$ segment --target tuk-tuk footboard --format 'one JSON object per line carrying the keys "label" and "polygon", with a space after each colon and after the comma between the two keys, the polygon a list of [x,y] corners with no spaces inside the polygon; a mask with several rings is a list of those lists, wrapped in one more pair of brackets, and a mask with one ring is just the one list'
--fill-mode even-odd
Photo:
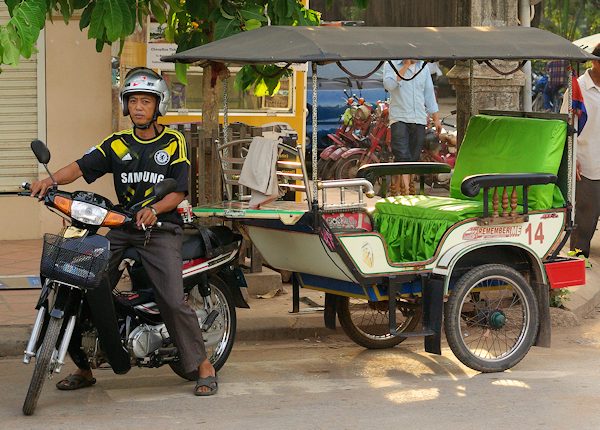
{"label": "tuk-tuk footboard", "polygon": [[422,290],[422,301],[423,313],[422,330],[418,331],[404,331],[400,332],[397,330],[396,313],[397,302],[396,298],[402,283],[393,278],[389,279],[388,291],[389,299],[388,303],[389,323],[390,334],[403,338],[424,336],[424,345],[426,352],[437,354],[441,354],[441,332],[443,313],[444,289],[444,283],[442,279],[434,278],[424,275],[421,276]]}

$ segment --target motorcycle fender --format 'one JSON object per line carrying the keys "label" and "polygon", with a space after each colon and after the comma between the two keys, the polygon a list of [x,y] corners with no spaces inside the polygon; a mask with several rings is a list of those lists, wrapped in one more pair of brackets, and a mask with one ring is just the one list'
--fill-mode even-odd
{"label": "motorcycle fender", "polygon": [[50,312],[50,316],[59,319],[63,318],[71,301],[71,288],[60,286],[57,291],[54,304]]}
{"label": "motorcycle fender", "polygon": [[40,276],[41,281],[43,285],[39,296],[38,301],[35,307],[36,310],[39,310],[42,306],[46,306],[46,302],[47,302],[50,289],[49,287],[50,283],[45,281],[45,278],[44,278]]}
{"label": "motorcycle fender", "polygon": [[348,149],[347,147],[341,147],[337,149],[328,157],[332,160],[336,161],[340,159],[342,154],[349,150]]}
{"label": "motorcycle fender", "polygon": [[320,157],[322,159],[328,159],[330,156],[338,147],[337,145],[331,145],[322,150]]}
{"label": "motorcycle fender", "polygon": [[243,272],[239,266],[225,266],[217,273],[227,285],[233,297],[235,306],[239,308],[250,308],[247,302],[248,293],[247,292],[247,284]]}
{"label": "motorcycle fender", "polygon": [[368,161],[374,163],[378,163],[379,161],[376,156],[372,154],[368,154],[364,149],[360,148],[352,148],[345,152],[341,155],[341,158],[346,159],[351,156],[358,154],[362,157],[368,157]]}

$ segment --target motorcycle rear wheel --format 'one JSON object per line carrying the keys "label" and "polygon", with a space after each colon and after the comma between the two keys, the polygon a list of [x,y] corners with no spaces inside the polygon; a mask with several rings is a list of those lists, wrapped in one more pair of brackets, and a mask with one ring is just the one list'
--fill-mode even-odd
{"label": "motorcycle rear wheel", "polygon": [[347,179],[356,178],[357,172],[360,167],[364,164],[367,164],[363,160],[364,154],[355,154],[344,159],[340,159],[335,168],[334,179]]}
{"label": "motorcycle rear wheel", "polygon": [[331,159],[319,159],[317,164],[318,172],[318,178],[324,180],[332,179],[334,175],[336,161]]}
{"label": "motorcycle rear wheel", "polygon": [[[202,335],[206,339],[205,346],[207,354],[216,371],[220,370],[228,358],[233,346],[235,338],[237,322],[236,317],[236,311],[232,295],[224,281],[216,275],[211,275],[208,280],[211,290],[212,309],[216,309],[219,313],[216,319],[209,329]],[[188,294],[188,304],[198,313],[204,309],[204,301],[196,286]],[[198,372],[189,373],[184,370],[180,360],[176,360],[169,363],[170,367],[177,375],[187,380],[194,381],[198,379]],[[199,324],[203,323],[200,318],[199,314]]]}
{"label": "motorcycle rear wheel", "polygon": [[35,358],[35,366],[29,387],[22,409],[23,413],[28,416],[34,413],[39,397],[45,381],[53,370],[50,366],[52,357],[54,353],[62,324],[63,319],[51,317],[45,334],[43,342]]}

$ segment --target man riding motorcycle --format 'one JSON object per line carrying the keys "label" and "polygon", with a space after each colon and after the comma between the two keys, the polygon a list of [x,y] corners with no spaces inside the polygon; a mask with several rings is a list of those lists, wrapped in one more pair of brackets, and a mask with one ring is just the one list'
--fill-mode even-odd
{"label": "man riding motorcycle", "polygon": [[[176,209],[188,192],[189,159],[185,139],[180,133],[157,123],[157,118],[166,113],[170,95],[165,81],[154,71],[143,67],[132,69],[127,75],[120,93],[120,99],[123,115],[130,117],[134,127],[113,134],[91,149],[81,158],[56,172],[53,177],[58,185],[68,184],[81,177],[90,183],[107,173],[112,173],[116,192],[120,204],[127,208],[147,198],[151,194],[155,184],[169,177],[177,180],[177,188],[158,202],[145,206],[136,214],[135,225],[111,230],[107,235],[110,241],[111,253],[107,282],[100,288],[88,291],[86,295],[100,339],[115,373],[125,373],[130,369],[129,356],[121,344],[111,294],[120,277],[119,265],[126,250],[133,247],[137,250],[155,289],[156,300],[168,331],[173,337],[186,372],[199,372],[194,394],[200,396],[214,395],[218,389],[216,371],[208,359],[196,313],[185,303],[181,270],[182,221]],[[87,358],[81,347],[81,333],[76,329],[69,347],[69,354],[79,369],[56,384],[59,390],[72,390],[90,386],[95,383]],[[51,177],[31,184],[31,195],[42,197],[53,183]],[[167,230],[151,229],[157,222],[177,224],[176,228]]]}

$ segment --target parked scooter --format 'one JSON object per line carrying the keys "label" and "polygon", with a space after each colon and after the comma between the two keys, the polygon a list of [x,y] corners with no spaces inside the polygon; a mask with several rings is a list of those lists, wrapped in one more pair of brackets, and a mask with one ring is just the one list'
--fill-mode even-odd
{"label": "parked scooter", "polygon": [[[93,369],[112,359],[111,352],[99,349],[102,342],[92,321],[93,310],[86,299],[86,292],[99,287],[105,280],[110,251],[108,238],[97,233],[100,227],[120,227],[134,222],[136,212],[145,204],[159,200],[175,189],[175,180],[167,179],[155,185],[153,196],[129,209],[114,205],[107,199],[95,193],[83,191],[68,192],[59,190],[55,185],[42,198],[46,207],[71,222],[59,235],[45,234],[41,264],[42,289],[36,308],[38,312],[24,358],[26,365],[35,357],[35,366],[23,407],[24,415],[33,414],[45,380],[61,370],[76,325],[82,329],[82,346]],[[244,277],[236,262],[242,237],[223,226],[204,228],[187,224],[190,228],[186,231],[182,252],[184,262],[182,272],[186,300],[196,313],[202,330],[208,357],[217,371],[223,366],[231,351],[236,333],[236,307],[248,307],[245,299],[247,295]],[[132,291],[112,291],[121,341],[129,355],[126,362],[112,363],[114,371],[125,372],[132,364],[141,367],[159,367],[167,363],[177,375],[189,380],[195,380],[197,375],[187,374],[182,367],[177,350],[168,333],[154,298],[152,284],[134,248],[124,254],[124,261],[132,282]],[[40,163],[46,166],[50,159],[50,153],[42,141],[33,141],[32,149]],[[170,224],[157,224],[154,228],[169,230]],[[29,196],[30,192],[23,192],[19,195]],[[30,184],[22,184],[26,191]]]}
{"label": "parked scooter", "polygon": [[[456,161],[457,151],[457,137],[456,126],[448,122],[447,118],[451,115],[455,115],[457,111],[452,111],[449,115],[442,118],[442,129],[438,137],[433,126],[426,129],[426,134],[423,149],[421,153],[421,161],[426,162],[435,162],[448,164],[453,170]],[[439,187],[449,190],[450,181],[452,173],[439,173],[425,176],[425,183],[432,188]]]}
{"label": "parked scooter", "polygon": [[335,177],[338,162],[342,157],[345,152],[352,148],[363,146],[368,138],[373,119],[373,106],[362,98],[355,95],[351,95],[345,90],[347,108],[346,108],[340,119],[340,124],[334,133],[327,134],[327,138],[333,143],[321,151],[318,163],[318,174],[321,179],[331,179]]}
{"label": "parked scooter", "polygon": [[543,94],[548,81],[548,76],[542,73],[538,74],[532,71],[532,111],[537,112],[542,112],[544,109],[544,96]]}
{"label": "parked scooter", "polygon": [[391,134],[389,126],[389,103],[386,101],[377,101],[375,112],[371,116],[370,126],[359,146],[348,150],[341,154],[341,156],[335,167],[335,179],[340,179],[355,178],[358,170],[361,166],[371,163],[388,162],[393,160],[393,156],[391,148]]}

